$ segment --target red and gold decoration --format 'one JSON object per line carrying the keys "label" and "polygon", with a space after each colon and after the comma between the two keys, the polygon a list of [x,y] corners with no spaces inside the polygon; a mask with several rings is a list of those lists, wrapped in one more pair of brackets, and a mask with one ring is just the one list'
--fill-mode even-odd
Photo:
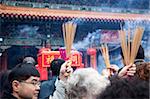
{"label": "red and gold decoration", "polygon": [[[40,77],[41,80],[47,80],[48,78],[48,73],[47,68],[51,67],[50,66],[50,64],[54,59],[61,58],[61,56],[60,51],[52,51],[48,48],[43,48],[39,50],[38,57],[38,63],[37,68],[40,73],[41,76]],[[72,65],[70,66],[77,68],[83,68],[84,66],[84,64],[82,62],[82,57],[80,52],[76,51],[71,51],[71,56],[70,54],[69,60],[73,61],[72,62]],[[65,58],[64,60],[66,60]]]}
{"label": "red and gold decoration", "polygon": [[59,58],[61,58],[60,53],[59,51],[52,51],[48,48],[43,48],[39,50],[38,57],[38,63],[40,67],[50,67],[50,64],[52,60]]}
{"label": "red and gold decoration", "polygon": [[48,73],[47,68],[51,67],[50,66],[50,64],[53,59],[60,58],[60,54],[59,51],[52,51],[48,48],[41,48],[39,51],[38,56],[37,54],[38,58],[38,63],[37,68],[40,74],[40,79],[43,80],[48,80]]}

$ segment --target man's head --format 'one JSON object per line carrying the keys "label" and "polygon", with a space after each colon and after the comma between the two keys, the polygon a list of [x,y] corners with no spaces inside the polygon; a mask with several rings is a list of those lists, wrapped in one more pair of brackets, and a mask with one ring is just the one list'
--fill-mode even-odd
{"label": "man's head", "polygon": [[95,99],[95,97],[103,91],[110,83],[108,79],[106,79],[99,74],[95,69],[91,68],[79,68],[81,69],[76,69],[73,73],[69,78],[67,81],[66,89],[66,93],[67,95],[65,96],[69,98],[67,99]]}
{"label": "man's head", "polygon": [[59,76],[61,66],[65,61],[62,59],[54,59],[51,63],[51,67],[50,68],[52,72],[52,75],[55,76]]}
{"label": "man's head", "polygon": [[37,98],[40,88],[40,82],[39,84],[40,80],[39,82],[40,78],[40,75],[38,71],[36,69],[33,64],[24,63],[22,64],[17,65],[15,68],[13,68],[9,75],[8,79],[11,86],[11,91],[12,95],[13,95],[18,98],[25,99],[31,99],[34,98],[32,97]]}
{"label": "man's head", "polygon": [[35,59],[32,57],[28,56],[23,59],[23,63],[27,63],[34,64],[35,66],[36,62]]}
{"label": "man's head", "polygon": [[139,63],[136,70],[136,74],[135,75],[139,77],[139,78],[143,80],[148,81],[150,80],[150,62],[144,62],[140,64]]}
{"label": "man's head", "polygon": [[107,86],[105,90],[100,94],[99,95],[97,98],[98,99],[149,99],[149,87],[146,86],[149,86],[149,82],[147,81],[142,80],[137,77],[131,77],[130,79],[124,78],[125,79],[119,78],[112,79],[114,80],[111,83],[111,85]]}

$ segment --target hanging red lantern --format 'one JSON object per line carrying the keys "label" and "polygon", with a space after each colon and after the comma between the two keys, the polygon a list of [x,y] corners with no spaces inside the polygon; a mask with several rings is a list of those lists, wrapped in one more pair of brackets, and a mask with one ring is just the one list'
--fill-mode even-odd
{"label": "hanging red lantern", "polygon": [[95,55],[96,53],[96,49],[92,48],[88,48],[87,50],[87,54],[90,55]]}

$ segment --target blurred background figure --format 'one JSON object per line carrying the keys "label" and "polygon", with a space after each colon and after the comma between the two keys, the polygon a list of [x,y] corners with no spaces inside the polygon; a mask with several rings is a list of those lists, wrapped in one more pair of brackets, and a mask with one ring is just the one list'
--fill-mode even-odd
{"label": "blurred background figure", "polygon": [[50,67],[50,69],[48,71],[52,73],[52,76],[49,72],[49,79],[47,81],[43,81],[41,85],[40,94],[39,95],[39,99],[49,99],[50,94],[51,95],[53,95],[54,92],[56,87],[55,84],[56,86],[56,82],[58,79],[58,75],[59,77],[61,65],[65,62],[63,59],[55,59],[51,62]]}
{"label": "blurred background figure", "polygon": [[36,62],[34,58],[29,56],[28,56],[23,59],[23,63],[29,63],[35,65],[36,65]]}

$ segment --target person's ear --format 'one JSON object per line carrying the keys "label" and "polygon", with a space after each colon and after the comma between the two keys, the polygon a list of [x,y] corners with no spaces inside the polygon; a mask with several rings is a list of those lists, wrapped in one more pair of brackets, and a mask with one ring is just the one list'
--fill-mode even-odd
{"label": "person's ear", "polygon": [[12,85],[13,91],[18,92],[19,91],[20,83],[19,81],[15,80],[12,82]]}

